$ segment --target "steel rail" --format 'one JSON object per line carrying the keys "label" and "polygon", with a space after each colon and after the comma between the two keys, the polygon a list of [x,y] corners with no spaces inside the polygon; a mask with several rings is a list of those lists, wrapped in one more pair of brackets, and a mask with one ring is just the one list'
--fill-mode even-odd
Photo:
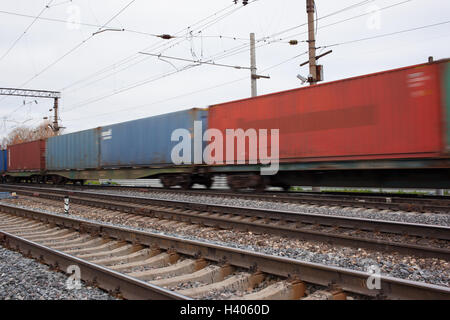
{"label": "steel rail", "polygon": [[[186,210],[192,210],[202,212],[216,213],[259,218],[263,219],[282,220],[291,223],[303,223],[315,225],[324,225],[332,227],[338,226],[344,228],[349,228],[370,231],[415,236],[445,240],[450,240],[450,227],[424,224],[417,224],[400,222],[383,220],[374,220],[362,218],[339,216],[311,213],[301,213],[279,210],[254,208],[201,203],[173,200],[165,200],[145,197],[122,195],[116,195],[83,191],[69,191],[51,188],[45,188],[45,192],[50,191],[57,194],[76,196],[87,196],[94,199],[112,200],[110,201],[160,206]],[[35,187],[19,187],[22,189],[33,189],[39,191],[44,189]],[[0,190],[5,189],[0,186]],[[34,194],[38,196],[39,192]],[[8,186],[7,190],[11,190]]]}
{"label": "steel rail", "polygon": [[66,270],[70,266],[75,265],[79,267],[81,272],[81,279],[87,282],[99,287],[123,298],[133,300],[189,300],[189,298],[176,293],[150,284],[96,264],[90,262],[51,248],[1,230],[0,231],[0,242],[6,245],[5,247],[12,248],[36,259],[59,270]]}
{"label": "steel rail", "polygon": [[[446,248],[441,248],[381,240],[341,234],[337,230],[334,232],[323,232],[319,230],[313,230],[302,228],[301,222],[293,225],[286,225],[272,224],[259,221],[249,221],[232,219],[218,215],[205,215],[200,213],[179,211],[161,208],[159,209],[147,208],[134,204],[127,204],[123,202],[85,198],[77,196],[71,196],[72,203],[136,214],[146,216],[173,220],[199,224],[207,226],[228,229],[246,231],[251,231],[255,233],[265,233],[305,240],[321,241],[327,243],[353,247],[359,247],[373,250],[386,251],[393,251],[398,253],[430,258],[438,258],[450,261],[450,250]],[[58,195],[46,193],[33,193],[29,191],[19,191],[23,194],[40,197],[53,200],[63,200],[64,195]]]}
{"label": "steel rail", "polygon": [[[148,192],[149,190],[198,196],[223,197],[227,197],[252,200],[261,200],[275,202],[281,202],[303,204],[312,204],[361,208],[372,209],[409,211],[441,213],[450,213],[450,199],[429,196],[425,197],[406,197],[393,194],[370,195],[363,193],[335,193],[329,192],[325,193],[295,192],[296,193],[274,192],[266,191],[262,193],[236,192],[229,190],[206,190],[196,189],[186,190],[148,187],[148,188],[141,187],[111,186],[97,186],[99,185],[87,186],[67,185],[61,187],[67,187],[79,189],[87,188],[96,189],[128,189]],[[50,188],[55,186],[45,185],[41,185],[41,188],[45,186]],[[21,185],[9,185],[11,186],[28,187]]]}
{"label": "steel rail", "polygon": [[1,211],[19,216],[35,219],[43,222],[77,230],[81,232],[88,233],[132,243],[138,243],[150,247],[155,247],[167,250],[174,250],[179,253],[220,263],[228,263],[234,266],[262,272],[282,277],[295,278],[307,282],[325,286],[336,285],[346,291],[373,297],[393,299],[450,299],[450,288],[423,283],[393,278],[380,275],[380,289],[368,289],[367,280],[370,274],[358,271],[306,262],[288,258],[275,256],[198,241],[174,237],[105,224],[44,212],[5,205],[1,205]]}

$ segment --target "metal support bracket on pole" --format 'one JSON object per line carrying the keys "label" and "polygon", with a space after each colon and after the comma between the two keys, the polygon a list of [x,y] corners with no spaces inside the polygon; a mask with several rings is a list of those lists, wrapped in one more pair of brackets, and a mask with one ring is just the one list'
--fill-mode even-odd
{"label": "metal support bracket on pole", "polygon": [[59,126],[58,120],[58,106],[59,98],[61,98],[61,93],[56,91],[36,90],[25,89],[11,88],[0,88],[0,95],[7,96],[35,97],[36,98],[49,98],[54,99],[54,120],[51,128],[56,134],[59,130],[64,128]]}

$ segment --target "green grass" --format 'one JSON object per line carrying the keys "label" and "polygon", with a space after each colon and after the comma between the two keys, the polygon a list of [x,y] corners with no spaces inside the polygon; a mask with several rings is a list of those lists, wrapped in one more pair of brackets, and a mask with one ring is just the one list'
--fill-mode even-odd
{"label": "green grass", "polygon": [[85,184],[88,185],[100,185],[100,182],[97,180],[87,180]]}

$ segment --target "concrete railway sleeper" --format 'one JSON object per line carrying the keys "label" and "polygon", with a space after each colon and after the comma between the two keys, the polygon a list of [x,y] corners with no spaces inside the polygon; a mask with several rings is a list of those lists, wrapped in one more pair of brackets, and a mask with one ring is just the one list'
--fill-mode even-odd
{"label": "concrete railway sleeper", "polygon": [[373,298],[408,299],[450,299],[450,288],[385,277],[381,277],[381,289],[372,291],[364,285],[367,274],[360,272],[309,263],[196,241],[183,239],[91,222],[80,219],[4,205],[1,209],[0,218],[0,238],[5,245],[22,251],[58,268],[65,267],[69,263],[82,265],[82,274],[87,280],[96,282],[98,286],[130,299],[144,298],[201,299],[337,299],[359,298],[361,295]]}
{"label": "concrete railway sleeper", "polygon": [[[131,197],[96,197],[92,198],[91,193],[76,193],[71,196],[71,203],[123,212],[129,215],[123,215],[123,220],[138,220],[144,217],[167,220],[166,225],[181,223],[193,224],[222,229],[248,231],[260,234],[272,234],[305,240],[318,241],[353,247],[359,247],[373,250],[395,252],[423,257],[441,258],[450,261],[450,228],[439,226],[404,224],[396,222],[378,221],[340,217],[325,216],[310,214],[299,214],[284,212],[243,209],[239,211],[235,208],[215,206],[198,206],[199,210],[187,202],[185,209],[179,202],[174,205],[166,201],[143,201],[142,203]],[[26,191],[18,191],[18,193],[46,199],[62,201],[64,195],[47,192],[33,193]]]}
{"label": "concrete railway sleeper", "polygon": [[221,190],[191,189],[193,190],[148,187],[131,187],[112,185],[107,186],[95,185],[82,186],[82,181],[74,180],[71,185],[62,185],[57,183],[51,184],[41,184],[37,186],[18,184],[9,184],[4,186],[26,188],[45,188],[49,189],[57,187],[61,188],[82,190],[87,189],[141,192],[153,192],[192,196],[205,196],[217,198],[227,198],[247,200],[254,200],[298,204],[339,206],[360,208],[402,211],[420,213],[420,212],[449,213],[450,200],[446,197],[399,194],[378,194],[342,192],[338,192],[334,193],[330,192],[317,193],[311,192],[297,192],[243,191]]}
{"label": "concrete railway sleeper", "polygon": [[[120,272],[144,282],[160,287],[166,288],[183,296],[194,298],[210,298],[211,292],[215,296],[224,292],[228,293],[227,299],[295,299],[306,298],[306,286],[303,282],[278,279],[266,280],[267,276],[259,272],[253,274],[234,268],[229,265],[215,265],[203,259],[197,259],[183,256],[176,253],[115,240],[101,238],[42,223],[37,223],[27,218],[17,218],[9,214],[0,214],[0,229],[5,241],[11,238],[5,232],[65,253],[98,265]],[[323,291],[329,293],[326,299],[346,299],[347,295],[343,293],[339,296],[332,295],[330,291]],[[264,289],[256,290],[265,282]],[[20,226],[34,224],[33,228]],[[312,292],[309,296],[313,297],[318,295]]]}

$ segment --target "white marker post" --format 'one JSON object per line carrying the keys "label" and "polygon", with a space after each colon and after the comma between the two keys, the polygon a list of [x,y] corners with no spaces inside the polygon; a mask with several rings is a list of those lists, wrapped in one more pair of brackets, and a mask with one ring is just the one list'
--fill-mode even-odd
{"label": "white marker post", "polygon": [[69,196],[65,196],[64,199],[64,213],[68,215],[69,214],[70,202]]}

